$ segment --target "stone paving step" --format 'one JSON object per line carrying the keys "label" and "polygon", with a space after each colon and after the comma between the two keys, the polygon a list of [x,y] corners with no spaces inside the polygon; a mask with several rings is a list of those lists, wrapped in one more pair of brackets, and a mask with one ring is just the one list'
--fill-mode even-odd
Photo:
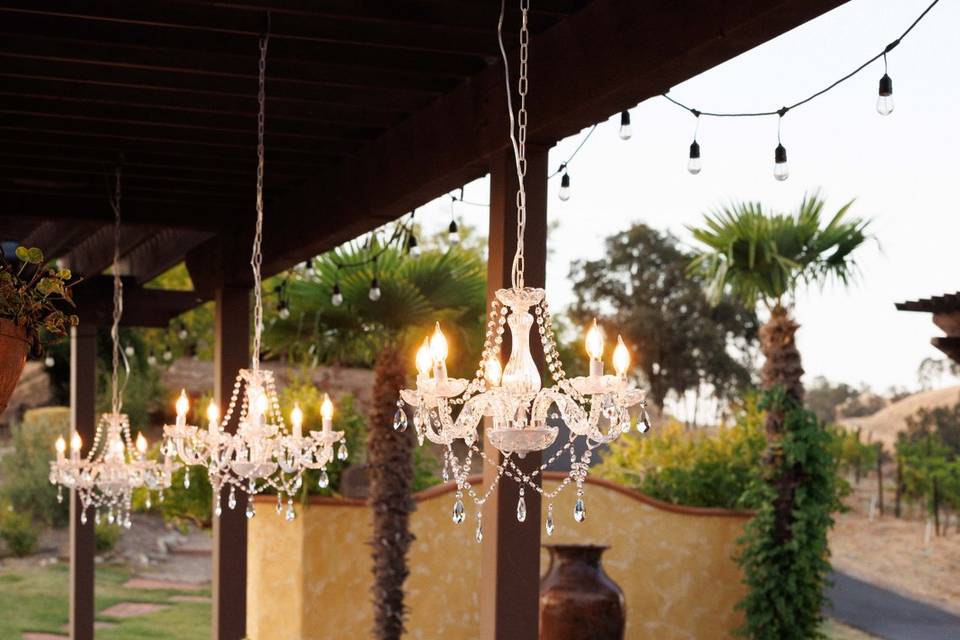
{"label": "stone paving step", "polygon": [[112,606],[100,612],[100,616],[119,618],[130,618],[149,614],[169,609],[168,605],[148,603],[143,603],[123,602]]}
{"label": "stone paving step", "polygon": [[155,590],[197,591],[202,589],[206,586],[205,583],[186,582],[171,581],[146,578],[132,578],[122,585],[125,588],[132,589]]}

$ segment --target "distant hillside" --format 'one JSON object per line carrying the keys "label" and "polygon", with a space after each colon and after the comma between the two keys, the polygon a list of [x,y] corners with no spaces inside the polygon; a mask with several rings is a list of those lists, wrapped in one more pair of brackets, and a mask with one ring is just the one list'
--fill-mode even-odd
{"label": "distant hillside", "polygon": [[907,419],[912,416],[921,408],[933,408],[953,405],[960,401],[960,385],[946,388],[917,393],[906,397],[869,416],[853,418],[841,418],[840,423],[851,431],[861,427],[863,434],[863,440],[882,441],[891,447],[896,440],[896,433],[907,430]]}

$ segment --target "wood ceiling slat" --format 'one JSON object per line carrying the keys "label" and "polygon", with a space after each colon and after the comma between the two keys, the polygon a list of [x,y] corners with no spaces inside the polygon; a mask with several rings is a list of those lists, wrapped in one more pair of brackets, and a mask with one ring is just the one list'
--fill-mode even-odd
{"label": "wood ceiling slat", "polygon": [[[489,29],[461,29],[454,26],[408,21],[401,30],[396,23],[368,20],[359,29],[356,22],[317,13],[309,15],[274,12],[271,26],[271,44],[286,43],[298,48],[320,44],[351,45],[389,50],[412,51],[458,56],[493,57],[497,52],[497,44]],[[44,0],[43,4],[30,0],[3,0],[0,4],[0,14],[53,17],[82,24],[99,23],[122,25],[124,29],[140,28],[187,33],[196,32],[208,38],[224,39],[233,37],[245,42],[258,37],[265,29],[264,12],[238,11],[212,5],[194,5],[188,11],[171,3],[145,0],[129,3],[91,3],[86,0]]]}
{"label": "wood ceiling slat", "polygon": [[[211,56],[226,55],[248,60],[247,64],[237,65],[240,71],[252,61],[255,69],[259,53],[257,35],[220,33],[215,36],[198,31],[172,29],[133,24],[118,25],[77,18],[5,11],[0,7],[4,32],[11,34],[31,34],[35,37],[68,40],[106,46],[119,46],[171,55],[175,52],[194,58],[194,64],[201,65]],[[467,76],[483,68],[493,55],[481,57],[467,54],[449,54],[382,47],[333,41],[319,42],[278,38],[270,40],[271,64],[293,61],[327,64],[332,60],[347,61],[356,66],[402,71],[427,71],[441,75],[448,74]]]}

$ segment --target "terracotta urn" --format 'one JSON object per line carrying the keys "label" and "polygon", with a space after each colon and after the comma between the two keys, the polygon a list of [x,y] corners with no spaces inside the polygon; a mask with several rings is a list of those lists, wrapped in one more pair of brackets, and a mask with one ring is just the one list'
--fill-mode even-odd
{"label": "terracotta urn", "polygon": [[10,397],[24,369],[30,345],[27,340],[25,331],[9,320],[0,318],[0,414],[5,410]]}
{"label": "terracotta urn", "polygon": [[623,591],[605,573],[601,564],[601,555],[609,547],[593,545],[544,545],[550,553],[550,565],[546,574],[541,580],[539,616],[540,640],[623,640],[625,627],[625,601]]}

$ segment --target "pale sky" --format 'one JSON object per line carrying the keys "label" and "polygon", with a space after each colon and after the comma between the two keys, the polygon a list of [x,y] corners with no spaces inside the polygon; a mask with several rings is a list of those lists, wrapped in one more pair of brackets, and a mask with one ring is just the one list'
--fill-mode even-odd
{"label": "pale sky", "polygon": [[[575,298],[567,277],[571,261],[603,258],[603,239],[637,221],[672,231],[689,242],[688,224],[699,224],[707,211],[732,200],[757,200],[779,209],[794,211],[805,193],[819,189],[833,210],[855,197],[854,214],[874,219],[872,228],[879,242],[864,247],[858,255],[863,277],[853,287],[811,291],[799,296],[796,314],[802,326],[798,337],[808,381],[818,374],[849,383],[865,382],[881,391],[892,385],[916,387],[916,368],[925,357],[943,357],[928,341],[939,333],[928,314],[897,312],[893,302],[960,290],[960,269],[957,264],[960,217],[955,189],[960,143],[956,114],[960,98],[958,79],[960,3],[944,1],[888,56],[897,109],[885,118],[875,111],[878,81],[883,72],[880,61],[829,93],[785,116],[782,140],[789,154],[790,179],[778,183],[772,176],[777,117],[745,119],[701,118],[699,137],[704,171],[693,177],[684,168],[695,122],[692,116],[657,96],[631,110],[634,136],[628,142],[618,139],[619,114],[600,126],[570,166],[572,198],[564,203],[556,197],[560,179],[551,180],[548,216],[560,226],[551,234],[547,289],[554,308],[564,307]],[[673,88],[670,95],[700,110],[767,110],[797,101],[847,73],[896,38],[928,4],[930,0],[856,0]],[[416,219],[431,230],[449,224],[449,199],[443,198],[419,210]],[[562,141],[550,152],[552,172],[580,141],[581,134]],[[457,215],[471,226],[486,229],[486,209],[460,206]],[[486,179],[466,185],[466,200],[488,202]],[[531,121],[536,120],[536,68],[531,68]]]}

